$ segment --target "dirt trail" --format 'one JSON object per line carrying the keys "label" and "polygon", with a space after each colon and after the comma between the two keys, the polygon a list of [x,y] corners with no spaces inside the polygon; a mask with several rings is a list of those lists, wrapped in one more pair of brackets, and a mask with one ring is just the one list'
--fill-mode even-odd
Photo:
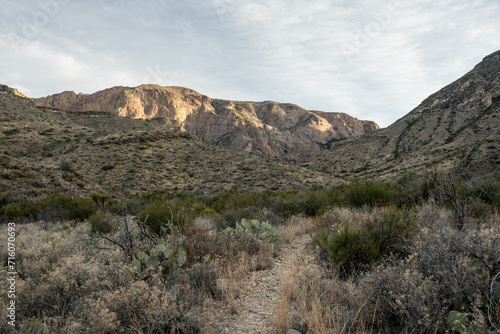
{"label": "dirt trail", "polygon": [[246,282],[248,294],[240,298],[238,304],[238,310],[237,314],[226,322],[224,331],[221,333],[230,333],[234,334],[243,333],[247,334],[268,333],[272,333],[274,329],[274,313],[279,305],[281,293],[281,282],[283,277],[287,270],[299,256],[304,257],[308,260],[313,261],[314,257],[311,247],[307,246],[311,244],[311,237],[308,235],[304,235],[282,246],[280,255],[274,259],[274,266],[266,270],[255,272],[252,275]]}

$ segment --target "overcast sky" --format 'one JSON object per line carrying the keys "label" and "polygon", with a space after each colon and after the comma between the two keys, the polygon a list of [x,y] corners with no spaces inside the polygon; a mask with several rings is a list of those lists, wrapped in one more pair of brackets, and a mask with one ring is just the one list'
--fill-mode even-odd
{"label": "overcast sky", "polygon": [[0,83],[15,87],[30,97],[39,97],[67,90],[90,93],[113,86],[136,86],[147,83],[188,87],[214,98],[259,101],[269,100],[294,103],[311,110],[344,112],[361,119],[374,120],[384,128],[409,112],[428,96],[466,73],[485,56],[500,49],[500,2],[496,0],[271,0],[111,0],[89,1],[51,0],[1,0],[0,25]]}

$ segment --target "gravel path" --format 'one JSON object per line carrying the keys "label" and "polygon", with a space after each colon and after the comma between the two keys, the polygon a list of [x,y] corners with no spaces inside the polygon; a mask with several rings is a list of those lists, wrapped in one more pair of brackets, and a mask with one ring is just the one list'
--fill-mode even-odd
{"label": "gravel path", "polygon": [[247,334],[268,333],[273,333],[274,327],[274,313],[278,306],[280,301],[281,279],[298,255],[305,256],[312,261],[314,257],[312,251],[308,246],[311,242],[311,237],[308,235],[304,235],[291,242],[283,245],[280,256],[274,259],[274,266],[270,269],[254,272],[253,277],[242,284],[246,284],[246,288],[247,294],[243,296],[239,299],[238,311],[236,315],[227,320],[225,324],[223,333],[230,333],[234,334],[243,333]]}

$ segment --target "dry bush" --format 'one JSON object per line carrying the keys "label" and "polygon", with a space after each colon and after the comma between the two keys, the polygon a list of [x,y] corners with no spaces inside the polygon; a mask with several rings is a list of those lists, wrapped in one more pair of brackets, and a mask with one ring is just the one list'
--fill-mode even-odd
{"label": "dry bush", "polygon": [[443,286],[431,277],[427,277],[410,266],[400,263],[393,266],[379,266],[372,272],[368,273],[362,278],[357,286],[357,290],[363,293],[368,302],[363,311],[364,315],[374,314],[375,325],[382,333],[408,333],[412,331],[420,333],[433,333],[437,330],[441,331],[445,328],[447,311],[443,306],[447,302],[442,295]]}
{"label": "dry bush", "polygon": [[[404,257],[389,256],[378,262],[368,271],[356,273],[347,278],[339,278],[336,270],[329,269],[330,259],[322,258],[324,273],[314,273],[309,264],[298,263],[283,279],[283,309],[290,304],[288,316],[296,311],[312,333],[436,333],[457,331],[471,333],[494,333],[495,327],[500,328],[499,309],[500,299],[497,294],[490,296],[490,288],[493,278],[500,270],[500,228],[497,214],[489,215],[480,222],[468,220],[459,230],[455,223],[453,211],[428,204],[417,208],[418,217],[415,223],[415,233],[403,241],[404,252],[411,255]],[[374,216],[383,214],[383,210],[364,210],[337,209],[316,220],[317,226],[342,226],[346,221],[354,225],[367,219],[376,220]],[[281,322],[284,323],[284,310],[280,310]],[[490,307],[490,314],[491,322],[487,315]]]}
{"label": "dry bush", "polygon": [[[276,248],[272,243],[252,237],[238,238],[213,229],[212,221],[203,221],[183,228],[182,233],[175,232],[164,242],[183,242],[189,258],[183,267],[167,273],[158,268],[142,279],[134,274],[130,267],[130,254],[150,250],[155,241],[143,235],[136,221],[127,217],[118,219],[117,230],[110,234],[92,234],[90,225],[82,224],[70,229],[65,229],[59,224],[17,224],[17,267],[19,275],[17,282],[17,316],[23,333],[76,333],[80,332],[97,333],[194,333],[213,326],[208,322],[214,310],[206,310],[208,300],[215,308],[227,303],[236,311],[238,298],[243,291],[241,283],[252,270],[261,270],[272,266]],[[0,292],[3,317],[5,312],[6,288]],[[5,264],[7,256],[3,246],[0,260]],[[1,226],[0,231],[6,234],[6,226]]]}
{"label": "dry bush", "polygon": [[[235,236],[215,229],[213,220],[206,217],[191,224],[185,224],[180,231],[176,230],[164,238],[145,234],[138,220],[128,217],[114,217],[116,229],[109,231],[92,231],[90,224],[81,224],[66,230],[61,224],[17,224],[17,255],[19,276],[17,281],[18,303],[17,315],[23,333],[76,333],[80,332],[97,333],[194,333],[218,327],[210,322],[221,318],[215,311],[229,304],[229,312],[237,312],[238,299],[244,291],[241,282],[249,277],[251,271],[267,269],[272,266],[278,245],[251,235]],[[138,251],[147,252],[158,242],[165,243],[169,247],[175,244],[186,248],[187,260],[184,266],[165,271],[162,267],[148,269],[148,275],[137,276],[129,265]],[[6,262],[6,247],[2,247],[0,257],[2,264]],[[6,289],[2,289],[0,305],[5,307]],[[1,226],[0,231],[6,234],[6,227]]]}
{"label": "dry bush", "polygon": [[238,256],[242,252],[246,253],[251,259],[251,266],[252,270],[262,270],[268,268],[272,263],[272,259],[276,254],[279,244],[272,244],[267,240],[261,239],[249,234],[237,236],[218,230],[207,229],[194,224],[182,227],[182,231],[184,246],[188,255],[187,265],[200,262],[202,260],[219,260],[225,263],[233,262]]}
{"label": "dry bush", "polygon": [[343,281],[320,268],[299,253],[292,262],[292,266],[285,272],[281,279],[282,287],[280,297],[281,301],[275,314],[276,333],[284,333],[283,328],[292,328],[303,332],[323,334],[330,333],[366,333],[370,327],[371,315],[361,311],[365,308],[366,296],[362,296],[355,288],[355,284],[351,281]]}
{"label": "dry bush", "polygon": [[277,226],[278,235],[283,235],[285,242],[294,240],[299,237],[303,235],[311,233],[318,229],[316,218],[308,217],[302,215],[292,217],[284,224]]}
{"label": "dry bush", "polygon": [[[383,333],[408,333],[412,332],[427,333],[443,332],[451,329],[449,317],[454,312],[458,313],[463,321],[463,330],[472,333],[489,333],[492,327],[487,320],[487,310],[490,304],[489,287],[494,274],[499,270],[498,263],[500,259],[500,231],[498,224],[481,226],[475,225],[463,225],[460,231],[454,222],[453,215],[448,211],[427,205],[419,209],[418,230],[415,236],[408,244],[408,249],[412,254],[404,260],[393,259],[359,278],[358,289],[367,296],[371,296],[365,312],[376,314],[377,328]],[[497,324],[499,319],[493,319]]]}

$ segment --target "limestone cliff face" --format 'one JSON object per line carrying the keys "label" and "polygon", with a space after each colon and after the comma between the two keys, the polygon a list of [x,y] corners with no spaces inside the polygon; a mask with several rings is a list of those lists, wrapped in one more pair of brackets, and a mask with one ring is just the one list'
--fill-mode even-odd
{"label": "limestone cliff face", "polygon": [[301,162],[310,157],[320,154],[329,148],[333,142],[362,135],[379,129],[378,125],[369,121],[361,121],[346,114],[309,111],[293,104],[284,104],[270,101],[260,102],[242,102],[213,99],[189,89],[180,87],[163,87],[155,85],[144,85],[135,88],[115,87],[89,95],[66,92],[34,100],[36,105],[70,111],[106,111],[118,116],[140,119],[165,118],[185,131],[209,143],[239,151],[253,151],[281,161],[294,162]]}

